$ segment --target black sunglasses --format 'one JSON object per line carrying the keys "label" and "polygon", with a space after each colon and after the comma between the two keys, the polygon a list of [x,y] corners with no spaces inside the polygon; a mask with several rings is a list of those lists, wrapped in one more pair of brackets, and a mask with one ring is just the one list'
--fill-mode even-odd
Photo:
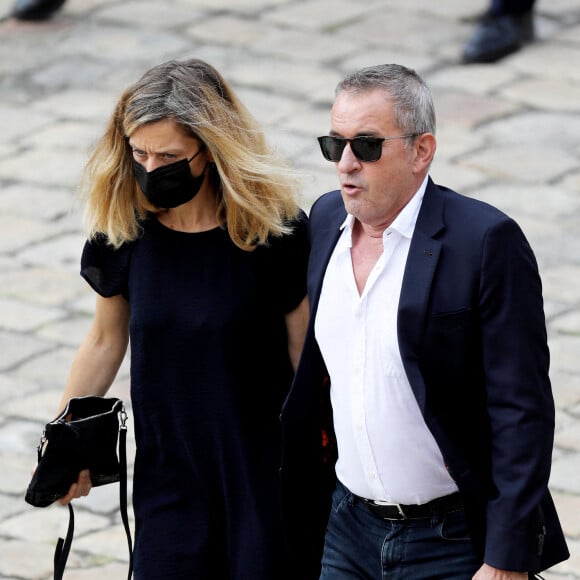
{"label": "black sunglasses", "polygon": [[380,159],[382,152],[382,146],[383,142],[397,139],[413,138],[419,135],[418,133],[384,138],[380,137],[361,136],[350,139],[332,136],[322,136],[317,138],[323,155],[328,161],[337,162],[341,160],[342,155],[347,143],[349,142],[352,152],[358,160],[365,162],[373,162]]}

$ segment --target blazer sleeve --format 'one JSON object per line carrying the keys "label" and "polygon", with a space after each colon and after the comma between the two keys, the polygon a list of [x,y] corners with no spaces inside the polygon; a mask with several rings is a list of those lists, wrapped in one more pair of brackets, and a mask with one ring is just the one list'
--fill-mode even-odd
{"label": "blazer sleeve", "polygon": [[493,493],[487,505],[487,528],[484,560],[489,565],[508,570],[530,571],[545,534],[541,503],[547,492],[554,435],[554,405],[549,376],[549,355],[540,277],[534,255],[523,233],[514,221],[506,217],[487,231],[484,241],[481,266],[480,305],[482,348],[488,411],[491,430],[491,469]]}

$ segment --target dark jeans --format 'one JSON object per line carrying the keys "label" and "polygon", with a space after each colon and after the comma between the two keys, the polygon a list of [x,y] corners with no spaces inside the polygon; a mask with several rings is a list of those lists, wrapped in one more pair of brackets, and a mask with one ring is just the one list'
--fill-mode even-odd
{"label": "dark jeans", "polygon": [[367,505],[359,500],[339,482],[334,493],[323,553],[321,580],[470,580],[482,564],[475,555],[467,529],[464,511],[460,509],[443,515],[411,520],[384,520],[371,512]]}

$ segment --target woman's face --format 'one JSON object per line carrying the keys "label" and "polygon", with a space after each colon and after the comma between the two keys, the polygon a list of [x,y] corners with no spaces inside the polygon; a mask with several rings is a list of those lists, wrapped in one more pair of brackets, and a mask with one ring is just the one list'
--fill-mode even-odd
{"label": "woman's face", "polygon": [[148,173],[162,166],[171,164],[183,159],[190,159],[194,157],[190,164],[190,169],[193,176],[199,176],[204,169],[208,161],[211,161],[209,152],[205,149],[196,155],[202,147],[202,143],[197,138],[189,136],[179,124],[172,119],[165,119],[143,125],[133,132],[129,139],[129,144],[132,150],[133,157]]}

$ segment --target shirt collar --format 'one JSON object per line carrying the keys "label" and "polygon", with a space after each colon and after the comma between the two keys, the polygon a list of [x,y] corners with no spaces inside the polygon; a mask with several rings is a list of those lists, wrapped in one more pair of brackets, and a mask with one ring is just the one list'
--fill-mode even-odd
{"label": "shirt collar", "polygon": [[[412,237],[422,202],[426,189],[428,181],[427,175],[417,191],[397,216],[390,226],[385,230],[385,234],[390,231],[394,230],[403,236],[408,238]],[[348,214],[340,227],[341,230],[345,230],[349,241],[347,247],[351,247],[351,237],[355,219],[353,215]]]}

